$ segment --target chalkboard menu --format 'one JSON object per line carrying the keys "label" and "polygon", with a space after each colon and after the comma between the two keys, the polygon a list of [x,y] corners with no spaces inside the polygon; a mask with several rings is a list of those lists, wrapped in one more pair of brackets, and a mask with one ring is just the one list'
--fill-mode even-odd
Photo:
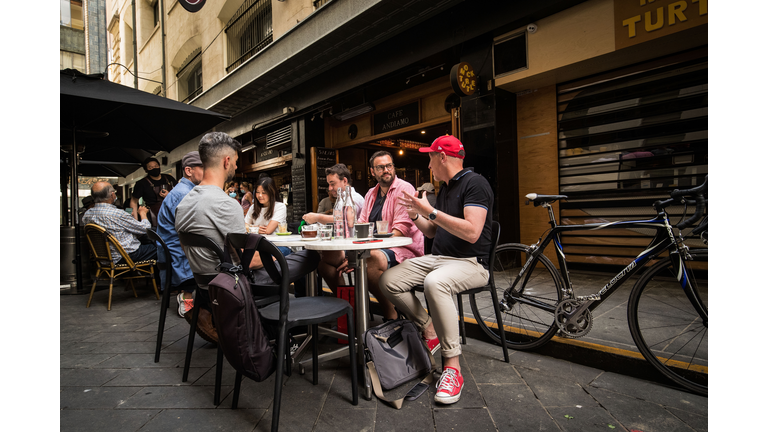
{"label": "chalkboard menu", "polygon": [[313,180],[313,188],[315,196],[313,198],[313,205],[315,208],[311,211],[316,211],[318,201],[327,196],[328,184],[326,180],[325,169],[337,164],[337,150],[329,148],[314,147],[312,154],[314,159],[312,172],[314,177]]}
{"label": "chalkboard menu", "polygon": [[293,164],[291,170],[292,207],[292,221],[300,221],[304,214],[308,213],[307,209],[306,190],[307,192],[306,177],[304,170],[305,165],[301,164]]}

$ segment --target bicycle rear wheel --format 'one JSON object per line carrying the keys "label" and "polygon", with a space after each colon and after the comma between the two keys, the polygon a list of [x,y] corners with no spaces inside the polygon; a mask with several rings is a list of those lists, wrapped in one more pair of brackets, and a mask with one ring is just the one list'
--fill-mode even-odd
{"label": "bicycle rear wheel", "polygon": [[[562,296],[562,279],[553,264],[543,255],[538,258],[514,284],[522,268],[529,258],[528,247],[521,244],[505,244],[497,247],[495,260],[493,264],[493,280],[501,308],[502,320],[501,326],[506,332],[506,340],[509,347],[520,350],[537,348],[551,339],[558,330],[555,322],[554,311]],[[501,342],[499,330],[490,292],[484,291],[470,295],[470,305],[478,324],[483,331],[497,343]]]}
{"label": "bicycle rear wheel", "polygon": [[[696,278],[690,268],[685,268],[679,280],[673,267],[671,259],[667,257],[650,268],[638,281],[631,291],[628,306],[628,319],[630,331],[637,347],[646,359],[663,374],[676,383],[695,393],[707,395],[708,383],[708,331],[707,310],[708,287],[706,277]],[[694,261],[707,262],[707,250],[691,251]],[[689,283],[692,288],[691,298],[687,296],[682,287]],[[702,305],[703,313],[698,312],[694,305],[694,301]]]}

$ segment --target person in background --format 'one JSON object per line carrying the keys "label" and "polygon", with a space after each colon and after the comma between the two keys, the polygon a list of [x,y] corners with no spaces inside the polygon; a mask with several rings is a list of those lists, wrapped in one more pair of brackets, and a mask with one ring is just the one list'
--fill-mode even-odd
{"label": "person in background", "polygon": [[423,193],[419,195],[426,195],[429,203],[434,207],[436,204],[435,186],[431,183],[425,183],[416,190]]}
{"label": "person in background", "polygon": [[[158,218],[157,234],[162,238],[169,250],[172,270],[170,276],[166,270],[161,270],[160,274],[163,288],[165,284],[165,277],[171,277],[171,288],[181,291],[177,294],[178,312],[181,317],[185,317],[186,313],[192,309],[193,303],[193,293],[195,286],[195,280],[188,260],[181,246],[175,226],[176,216],[176,208],[183,198],[197,185],[202,181],[204,170],[198,151],[193,151],[185,154],[181,161],[181,165],[183,176],[174,189],[167,195],[162,204]],[[163,263],[170,259],[164,255],[163,247],[158,247],[158,262]]]}
{"label": "person in background", "polygon": [[[486,285],[489,275],[488,264],[491,241],[491,213],[494,201],[493,191],[485,177],[462,165],[465,155],[464,146],[457,138],[447,135],[436,138],[430,147],[422,147],[419,151],[429,153],[429,167],[435,179],[444,182],[437,197],[436,206],[430,204],[426,196],[404,195],[398,198],[410,218],[424,235],[434,240],[430,255],[409,259],[383,273],[379,283],[382,291],[396,307],[420,328],[426,345],[433,353],[442,345],[444,371],[438,383],[434,399],[437,403],[452,404],[459,400],[464,383],[459,362],[461,351],[458,316],[453,300],[456,293]],[[412,288],[417,285],[423,285],[431,316],[425,310]]]}
{"label": "person in background", "polygon": [[232,181],[230,182],[229,182],[225,185],[225,189],[229,197],[233,198],[234,199],[239,202],[238,195],[238,191],[236,190],[237,184],[236,182]]}
{"label": "person in background", "polygon": [[[352,182],[351,174],[346,165],[342,164],[337,164],[331,167],[325,169],[326,179],[329,185],[329,191],[335,197],[337,194],[337,189],[340,188],[343,190]],[[312,213],[306,213],[303,217],[307,224],[320,223],[328,224],[333,223],[333,214],[332,210],[330,214]],[[351,187],[352,196],[356,209],[356,218],[360,217],[365,200],[362,196],[355,191],[354,187]]]}
{"label": "person in background", "polygon": [[253,187],[250,183],[243,181],[240,186],[240,193],[242,194],[241,203],[241,207],[243,208],[243,212],[244,216],[245,216],[253,203],[253,195],[251,191]]}
{"label": "person in background", "polygon": [[157,226],[157,217],[163,200],[175,185],[176,181],[173,177],[167,174],[161,174],[160,163],[156,158],[146,158],[143,163],[143,167],[148,176],[136,182],[134,186],[130,202],[131,214],[137,221],[138,215],[139,199],[143,199],[144,205],[148,206],[150,210],[150,222],[153,228]]}
{"label": "person in background", "polygon": [[328,189],[328,196],[324,198],[319,202],[317,212],[318,214],[332,215],[334,206],[336,201],[336,191],[329,186]]}
{"label": "person in background", "polygon": [[279,223],[286,222],[287,214],[287,209],[284,203],[277,201],[277,188],[272,177],[263,177],[256,181],[255,198],[253,205],[249,209],[244,217],[244,221],[247,227],[252,226],[258,227],[258,234],[267,235],[274,233],[277,228]]}
{"label": "person in background", "polygon": [[89,195],[82,199],[82,207],[78,211],[78,218],[82,227],[86,224],[83,221],[83,216],[86,211],[94,207],[95,203],[93,197]]}
{"label": "person in background", "polygon": [[[91,194],[95,203],[94,207],[85,212],[83,219],[84,224],[93,223],[102,227],[109,233],[114,236],[129,256],[134,262],[155,259],[157,255],[155,242],[142,243],[139,237],[146,236],[146,230],[151,227],[148,217],[149,208],[142,206],[137,209],[138,221],[126,212],[115,207],[116,191],[110,183],[103,181],[94,184],[91,188]],[[121,255],[110,246],[112,261],[119,264],[124,261]]]}

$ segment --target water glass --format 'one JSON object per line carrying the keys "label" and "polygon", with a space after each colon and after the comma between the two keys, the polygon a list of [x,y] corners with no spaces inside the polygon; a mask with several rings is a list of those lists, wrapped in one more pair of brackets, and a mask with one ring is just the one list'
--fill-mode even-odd
{"label": "water glass", "polygon": [[318,237],[319,237],[321,241],[327,241],[331,240],[333,229],[333,224],[329,224],[325,225],[321,225],[318,229]]}
{"label": "water glass", "polygon": [[385,234],[389,232],[388,229],[388,221],[376,221],[376,229],[378,234]]}
{"label": "water glass", "polygon": [[281,233],[286,233],[287,231],[287,222],[279,222],[278,225],[278,232]]}

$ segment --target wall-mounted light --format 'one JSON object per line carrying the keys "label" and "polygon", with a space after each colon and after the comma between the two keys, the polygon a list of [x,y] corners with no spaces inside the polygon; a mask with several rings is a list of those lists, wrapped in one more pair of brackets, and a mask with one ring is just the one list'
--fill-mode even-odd
{"label": "wall-mounted light", "polygon": [[352,118],[362,115],[375,110],[374,104],[370,103],[365,103],[341,112],[333,116],[337,121],[345,121]]}
{"label": "wall-mounted light", "polygon": [[421,134],[426,134],[426,132],[427,131],[423,130],[422,129]]}
{"label": "wall-mounted light", "polygon": [[404,153],[404,152],[401,148],[399,151],[399,155],[403,155]]}

